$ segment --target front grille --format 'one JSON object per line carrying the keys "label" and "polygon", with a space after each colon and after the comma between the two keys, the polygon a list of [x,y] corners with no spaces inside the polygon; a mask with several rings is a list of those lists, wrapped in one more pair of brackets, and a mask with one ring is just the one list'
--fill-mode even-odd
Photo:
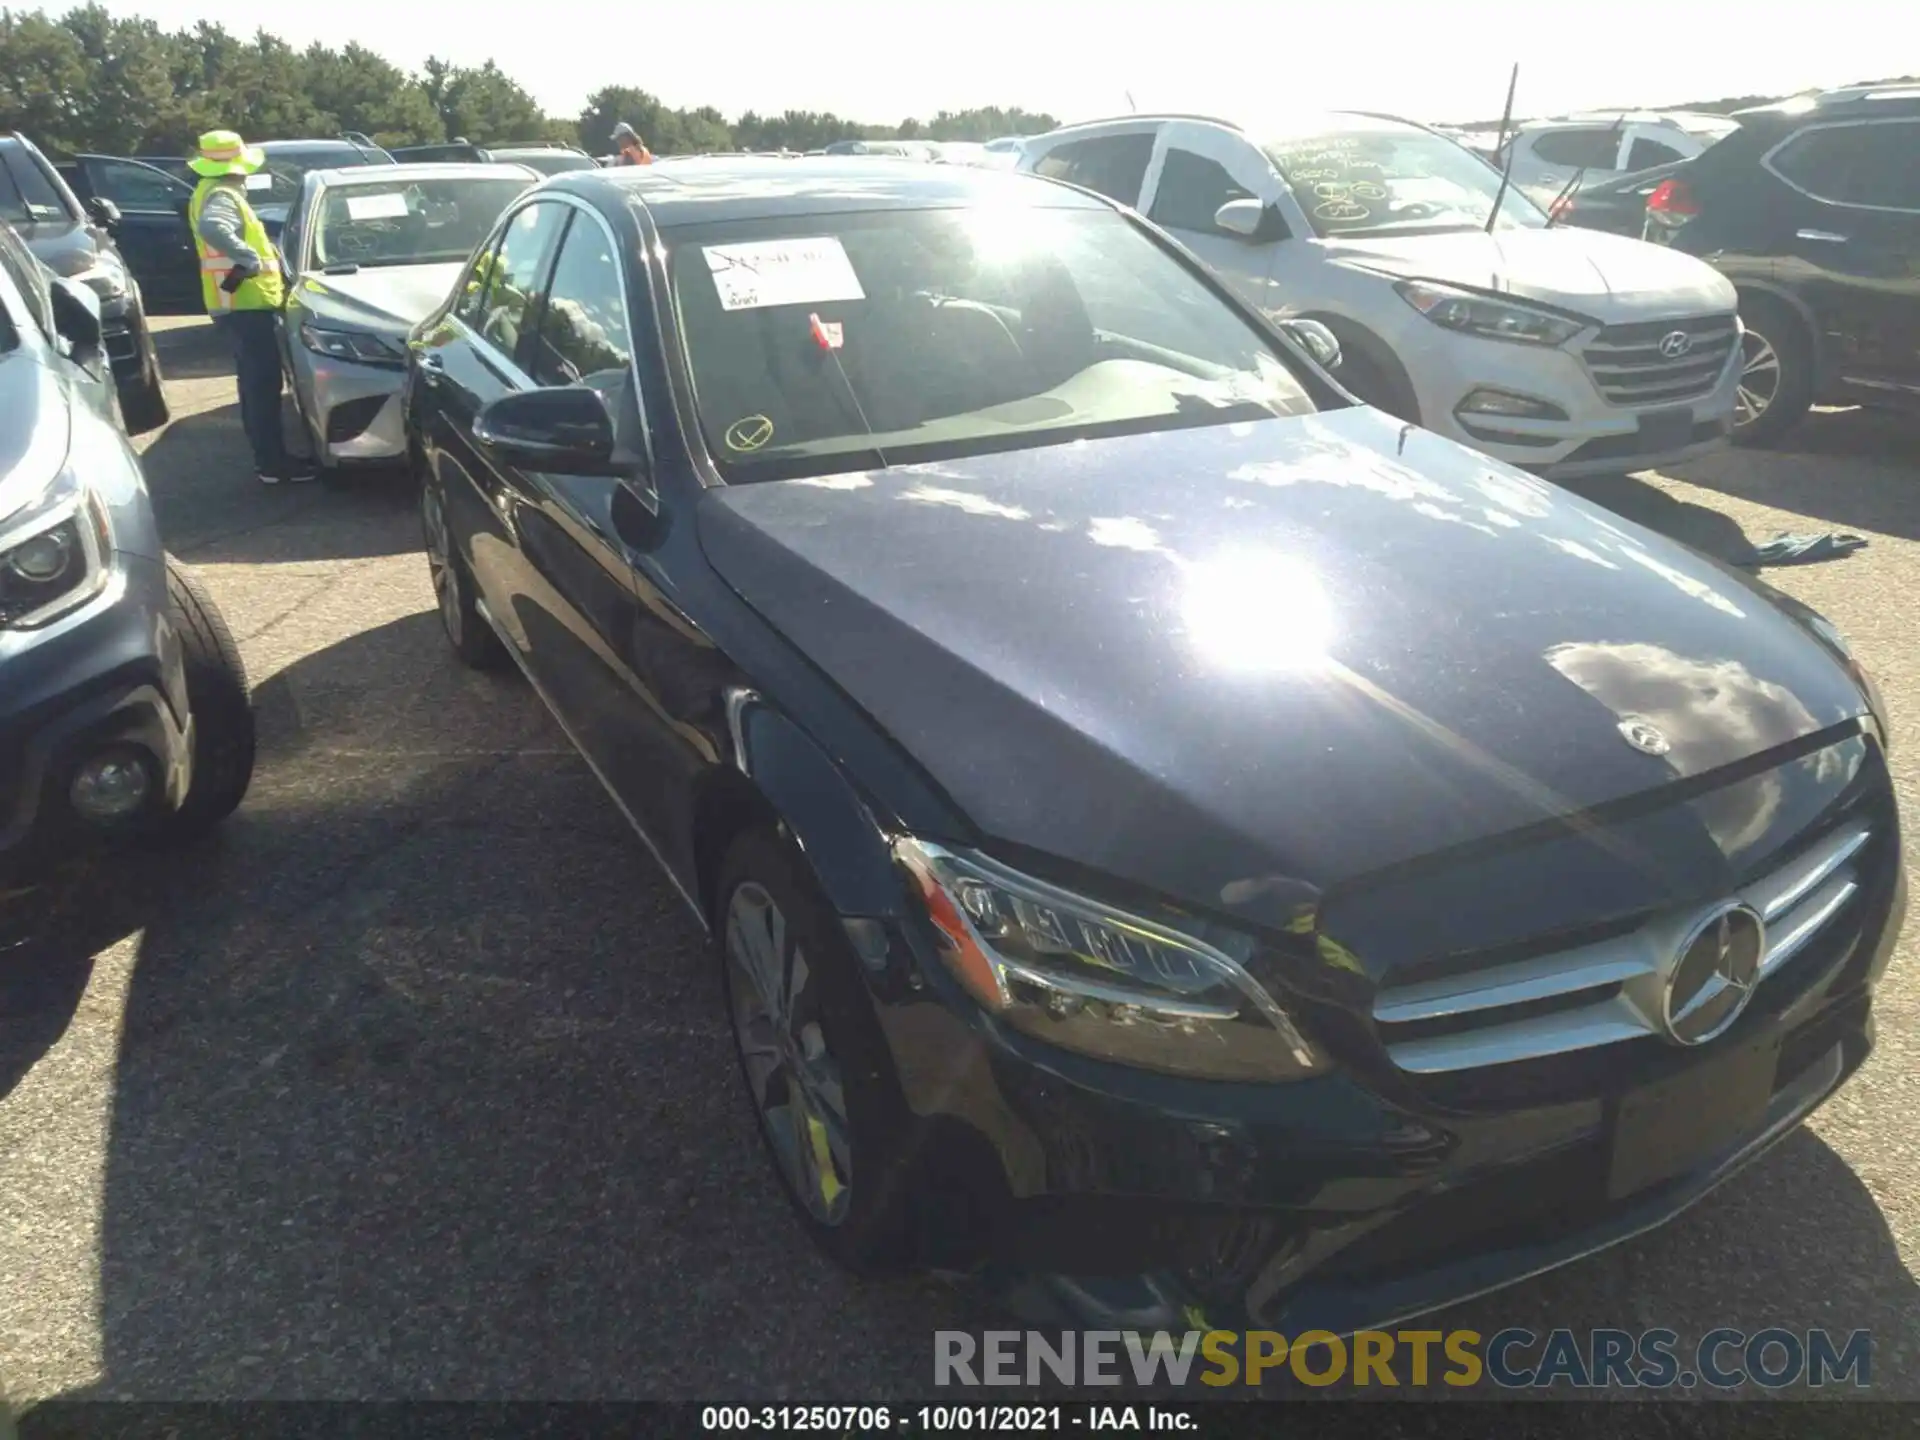
{"label": "front grille", "polygon": [[[1737,320],[1731,313],[1665,321],[1641,322],[1606,327],[1582,349],[1583,359],[1599,392],[1611,404],[1629,408],[1668,405],[1695,399],[1713,390],[1738,340]],[[1677,355],[1663,354],[1662,344],[1678,345],[1670,337],[1686,336],[1685,352]]]}
{"label": "front grille", "polygon": [[[1404,1071],[1436,1075],[1581,1051],[1660,1034],[1666,966],[1702,913],[1697,909],[1661,912],[1627,932],[1521,959],[1412,981],[1380,990],[1372,1010],[1379,1035],[1394,1063]],[[1738,891],[1736,897],[1760,913],[1767,931],[1759,984],[1781,972],[1861,891],[1859,860],[1873,833],[1867,819],[1853,817]]]}
{"label": "front grille", "polygon": [[359,437],[374,420],[389,397],[384,395],[376,395],[347,401],[334,407],[327,415],[326,434],[327,444],[343,443]]}

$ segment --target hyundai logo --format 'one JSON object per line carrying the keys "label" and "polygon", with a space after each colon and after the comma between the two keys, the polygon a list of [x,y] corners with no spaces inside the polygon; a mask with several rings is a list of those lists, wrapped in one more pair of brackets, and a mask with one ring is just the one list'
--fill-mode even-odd
{"label": "hyundai logo", "polygon": [[1686,355],[1692,348],[1693,340],[1690,334],[1680,329],[1665,334],[1658,343],[1659,352],[1664,358],[1675,359]]}
{"label": "hyundai logo", "polygon": [[1681,943],[1667,972],[1661,1020],[1668,1037],[1681,1045],[1697,1045],[1713,1039],[1731,1027],[1749,1003],[1761,969],[1766,943],[1761,915],[1747,905],[1730,900],[1699,921]]}

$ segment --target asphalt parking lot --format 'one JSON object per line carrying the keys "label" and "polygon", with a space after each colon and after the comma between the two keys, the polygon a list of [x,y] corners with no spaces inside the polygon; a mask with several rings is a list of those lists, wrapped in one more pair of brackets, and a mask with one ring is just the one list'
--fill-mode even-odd
{"label": "asphalt parking lot", "polygon": [[[174,321],[162,335],[176,422],[147,447],[148,472],[168,544],[207,578],[240,640],[258,692],[263,754],[252,797],[211,848],[75,876],[41,940],[0,956],[0,1378],[16,1402],[63,1394],[113,1398],[906,1398],[931,1393],[933,1330],[994,1325],[991,1299],[943,1281],[859,1284],[812,1253],[777,1193],[736,1078],[710,953],[649,859],[523,684],[460,670],[441,642],[409,492],[395,476],[272,491],[251,480],[224,355],[203,323]],[[1694,1338],[1715,1327],[1873,1330],[1875,1396],[1920,1399],[1920,966],[1914,926],[1880,996],[1878,1055],[1803,1131],[1663,1232],[1436,1319],[1434,1328],[1667,1327]],[[1857,412],[1818,414],[1779,452],[1726,454],[1679,475],[1605,486],[1605,499],[1711,547],[1732,536],[1836,528],[1869,536],[1865,552],[1771,577],[1836,620],[1881,682],[1894,717],[1893,762],[1908,815],[1920,809],[1920,425]]]}

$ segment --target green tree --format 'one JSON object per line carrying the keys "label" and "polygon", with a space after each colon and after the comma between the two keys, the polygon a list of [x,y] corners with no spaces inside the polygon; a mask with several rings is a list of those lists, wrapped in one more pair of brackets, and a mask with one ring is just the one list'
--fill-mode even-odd
{"label": "green tree", "polygon": [[76,98],[83,93],[90,75],[84,51],[72,32],[37,13],[0,12],[0,129],[23,131],[52,146],[74,148],[82,139],[74,109]]}
{"label": "green tree", "polygon": [[552,134],[552,126],[530,94],[510,78],[490,60],[478,68],[457,67],[433,57],[426,62],[420,84],[424,94],[439,116],[443,138],[463,138],[476,144],[545,139]]}
{"label": "green tree", "polygon": [[115,18],[96,3],[69,12],[58,23],[77,42],[86,70],[86,82],[69,97],[74,139],[89,148],[119,154],[137,147],[174,101],[169,59],[173,40],[147,20]]}
{"label": "green tree", "polygon": [[304,53],[305,89],[317,108],[331,118],[332,130],[352,130],[367,134],[383,145],[424,143],[445,138],[442,118],[420,83],[406,76],[396,67],[359,44],[351,42],[339,52],[315,44]]}

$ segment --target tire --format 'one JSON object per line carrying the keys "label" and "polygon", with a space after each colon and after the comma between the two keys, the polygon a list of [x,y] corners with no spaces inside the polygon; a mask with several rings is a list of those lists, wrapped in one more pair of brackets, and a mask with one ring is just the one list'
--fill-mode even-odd
{"label": "tire", "polygon": [[[1742,338],[1743,364],[1732,439],[1736,445],[1763,446],[1778,440],[1802,420],[1812,404],[1814,386],[1812,341],[1804,321],[1784,303],[1762,296],[1742,296],[1739,315],[1747,331]],[[1770,373],[1774,378],[1771,393],[1762,390],[1760,382]],[[1756,399],[1764,402],[1755,410]]]}
{"label": "tire", "polygon": [[223,616],[197,578],[169,556],[166,562],[168,613],[182,644],[188,701],[194,724],[192,778],[183,805],[159,826],[159,837],[171,843],[200,839],[237,809],[249,789],[256,758],[255,717],[244,662]]}
{"label": "tire", "polygon": [[140,327],[142,358],[141,370],[137,379],[123,386],[118,386],[124,428],[129,435],[144,434],[165,426],[172,419],[151,337],[142,320]]}
{"label": "tire", "polygon": [[423,541],[441,625],[457,658],[470,669],[493,672],[505,668],[511,659],[504,646],[476,606],[472,579],[460,557],[445,519],[444,502],[438,483],[425,478],[420,485]]}
{"label": "tire", "polygon": [[[719,870],[716,925],[725,997],[745,1088],[769,1157],[795,1213],[816,1244],[835,1262],[860,1275],[886,1274],[910,1267],[916,1260],[913,1223],[918,1188],[907,1160],[908,1111],[856,959],[828,905],[790,846],[770,828],[754,828],[735,838]],[[790,984],[785,1000],[770,1008],[760,981],[771,955]],[[842,1102],[837,1114],[831,1101],[836,1082]],[[775,1011],[785,1006],[784,1038]],[[796,1084],[803,1067],[812,1081]]]}
{"label": "tire", "polygon": [[1418,406],[1407,385],[1362,351],[1352,346],[1343,336],[1341,365],[1333,372],[1335,380],[1366,404],[1397,419],[1415,424],[1419,423]]}

